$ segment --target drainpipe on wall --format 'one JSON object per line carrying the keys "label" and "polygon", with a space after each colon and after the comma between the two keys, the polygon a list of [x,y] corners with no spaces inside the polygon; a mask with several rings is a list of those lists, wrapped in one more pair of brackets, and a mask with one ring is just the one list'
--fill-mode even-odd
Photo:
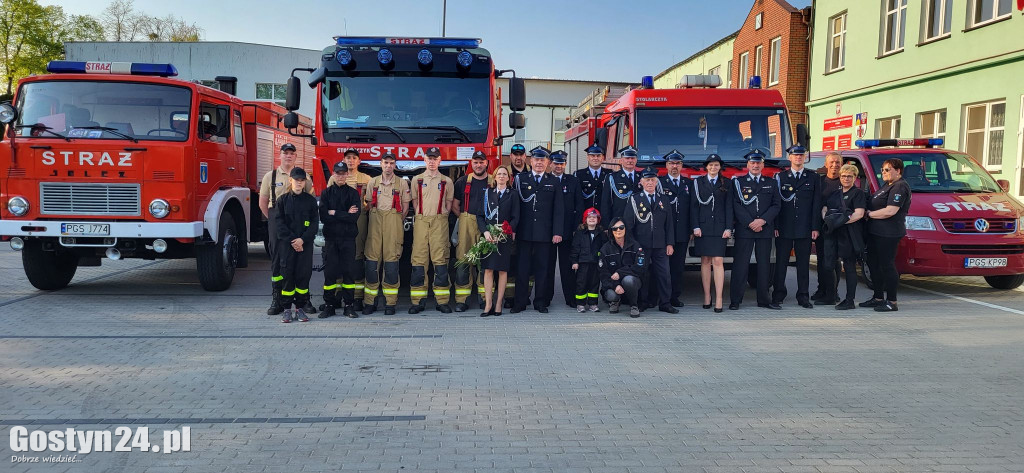
{"label": "drainpipe on wall", "polygon": [[805,100],[804,104],[805,110],[805,118],[808,131],[810,131],[810,124],[807,103],[809,101],[811,89],[811,76],[813,56],[813,19],[814,5],[817,0],[812,0],[812,5],[801,10],[801,18],[803,23],[807,28],[807,52],[808,56],[806,64],[807,68],[805,82]]}

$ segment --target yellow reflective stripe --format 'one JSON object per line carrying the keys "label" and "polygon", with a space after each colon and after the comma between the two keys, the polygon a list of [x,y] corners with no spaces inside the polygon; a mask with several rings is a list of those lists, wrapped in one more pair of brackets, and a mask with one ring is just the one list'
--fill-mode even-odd
{"label": "yellow reflective stripe", "polygon": [[472,294],[472,289],[460,289],[456,288],[456,294],[459,295],[468,295]]}
{"label": "yellow reflective stripe", "polygon": [[599,296],[599,294],[593,293],[587,293],[588,297],[594,298],[598,298]]}
{"label": "yellow reflective stripe", "polygon": [[513,288],[515,287],[515,283],[509,282],[510,283],[506,283],[506,288]]}
{"label": "yellow reflective stripe", "polygon": [[338,284],[334,284],[332,285],[327,285],[323,286],[324,291],[335,290],[340,286]]}
{"label": "yellow reflective stripe", "polygon": [[365,289],[365,288],[364,284],[358,284],[358,283],[353,285],[353,288],[357,290],[361,289]]}
{"label": "yellow reflective stripe", "polygon": [[364,288],[364,292],[372,296],[375,296],[379,294],[378,290],[369,288]]}
{"label": "yellow reflective stripe", "polygon": [[344,289],[355,289],[356,287],[356,285],[352,284],[343,284],[340,286]]}
{"label": "yellow reflective stripe", "polygon": [[410,292],[410,296],[426,296],[429,292],[425,290],[411,290]]}
{"label": "yellow reflective stripe", "polygon": [[283,276],[272,276],[271,280],[274,282],[280,281],[284,279]]}
{"label": "yellow reflective stripe", "polygon": [[308,289],[300,289],[296,288],[295,291],[296,292],[300,294],[306,294],[308,293]]}
{"label": "yellow reflective stripe", "polygon": [[282,295],[287,296],[293,296],[295,293],[295,291],[290,291],[282,290],[281,293]]}
{"label": "yellow reflective stripe", "polygon": [[305,227],[309,227],[310,226],[310,222],[308,221],[304,221],[304,225]]}
{"label": "yellow reflective stripe", "polygon": [[587,295],[577,295],[574,297],[578,300],[583,300],[587,298]]}
{"label": "yellow reflective stripe", "polygon": [[396,288],[384,288],[383,291],[385,295],[397,295],[398,293],[398,289]]}

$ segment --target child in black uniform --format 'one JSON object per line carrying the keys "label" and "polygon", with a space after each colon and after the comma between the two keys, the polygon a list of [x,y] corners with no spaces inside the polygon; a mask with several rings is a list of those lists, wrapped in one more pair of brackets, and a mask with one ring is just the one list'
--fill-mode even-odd
{"label": "child in black uniform", "polygon": [[[288,323],[292,320],[303,322],[310,321],[302,309],[309,301],[309,283],[312,271],[313,241],[319,226],[317,198],[303,191],[308,177],[302,168],[294,167],[289,174],[291,190],[276,200],[275,206],[278,210],[273,223],[277,230],[276,250],[280,256],[280,270],[283,277],[283,287],[281,293],[281,302],[284,308],[282,323]],[[292,303],[298,308],[292,312]]]}
{"label": "child in black uniform", "polygon": [[[355,240],[358,233],[357,222],[360,215],[362,199],[357,190],[347,184],[349,168],[343,160],[333,166],[334,176],[333,182],[324,190],[320,199],[319,215],[324,224],[323,233],[326,242],[322,252],[324,263],[324,309],[317,317],[325,318],[335,315],[335,309],[344,305],[344,314],[350,318],[358,317],[354,306],[355,272]],[[338,283],[339,275],[342,281],[340,291]],[[340,292],[341,300],[337,297]]]}
{"label": "child in black uniform", "polygon": [[577,312],[582,313],[588,309],[592,312],[598,312],[599,283],[599,273],[598,262],[600,249],[608,238],[600,225],[601,214],[596,208],[589,208],[584,213],[583,222],[574,234],[571,252],[572,269],[576,271],[576,290]]}

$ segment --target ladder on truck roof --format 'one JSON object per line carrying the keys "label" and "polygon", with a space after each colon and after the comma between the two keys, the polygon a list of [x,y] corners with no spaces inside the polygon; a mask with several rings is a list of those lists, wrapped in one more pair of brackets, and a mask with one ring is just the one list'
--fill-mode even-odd
{"label": "ladder on truck roof", "polygon": [[632,86],[619,87],[605,86],[595,90],[580,102],[578,106],[571,110],[568,123],[569,127],[585,119],[596,115],[602,112],[606,106],[617,100],[630,90]]}

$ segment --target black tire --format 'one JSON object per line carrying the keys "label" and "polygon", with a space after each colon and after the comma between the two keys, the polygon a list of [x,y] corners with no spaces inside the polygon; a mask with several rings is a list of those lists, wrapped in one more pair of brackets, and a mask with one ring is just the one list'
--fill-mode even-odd
{"label": "black tire", "polygon": [[1024,274],[1019,274],[1015,275],[1011,275],[989,276],[983,277],[992,288],[1003,290],[1010,290],[1015,289],[1023,284],[1024,284]]}
{"label": "black tire", "polygon": [[200,283],[205,291],[223,291],[230,287],[238,261],[239,241],[234,220],[230,214],[226,212],[221,215],[220,220],[218,242],[212,245],[205,245],[198,247],[196,256],[197,268]]}
{"label": "black tire", "polygon": [[869,267],[865,261],[862,260],[857,262],[860,269],[862,279],[869,289],[874,290],[875,288],[874,283],[871,277],[871,273]]}
{"label": "black tire", "polygon": [[74,277],[78,266],[78,257],[70,253],[59,253],[55,251],[43,251],[42,242],[36,239],[28,239],[21,251],[24,270],[29,282],[39,290],[58,290],[66,287]]}

